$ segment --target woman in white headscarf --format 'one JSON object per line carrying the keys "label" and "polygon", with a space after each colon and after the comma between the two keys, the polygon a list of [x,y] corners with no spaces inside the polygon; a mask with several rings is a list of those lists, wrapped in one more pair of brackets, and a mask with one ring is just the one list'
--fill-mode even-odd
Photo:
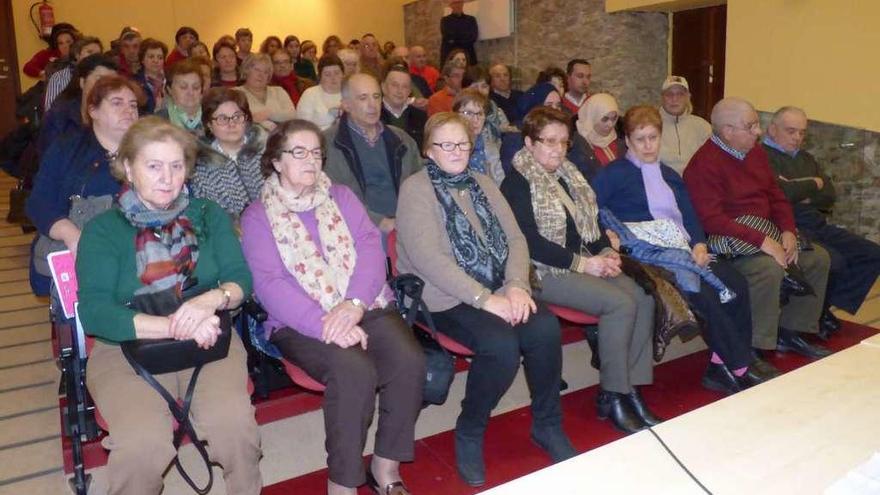
{"label": "woman in white headscarf", "polygon": [[568,157],[588,180],[592,179],[599,170],[616,159],[625,155],[627,150],[625,140],[617,135],[616,126],[619,116],[619,107],[614,97],[606,93],[598,93],[591,96],[579,110],[576,125],[577,132],[572,139],[572,147],[568,153]]}

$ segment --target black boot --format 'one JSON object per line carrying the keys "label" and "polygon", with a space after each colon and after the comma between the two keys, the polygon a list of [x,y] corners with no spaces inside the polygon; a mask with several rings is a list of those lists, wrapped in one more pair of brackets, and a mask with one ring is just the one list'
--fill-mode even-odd
{"label": "black boot", "polygon": [[648,408],[637,388],[633,385],[633,392],[627,395],[627,397],[629,404],[633,410],[648,427],[654,426],[662,422],[663,420],[654,415]]}
{"label": "black boot", "polygon": [[601,367],[601,363],[599,355],[598,342],[598,325],[589,325],[584,328],[584,333],[592,354],[590,362],[591,366],[598,371]]}
{"label": "black boot", "polygon": [[600,419],[604,420],[610,417],[615,428],[625,433],[633,433],[641,430],[647,427],[647,426],[631,407],[627,398],[627,394],[600,390],[597,399],[597,414]]}
{"label": "black boot", "polygon": [[465,435],[456,430],[455,435],[455,452],[457,471],[462,480],[470,486],[475,487],[482,486],[485,482],[485,467],[483,453],[483,434],[474,437]]}
{"label": "black boot", "polygon": [[702,385],[708,389],[724,393],[730,395],[738,392],[742,389],[734,374],[723,365],[710,362],[702,379]]}

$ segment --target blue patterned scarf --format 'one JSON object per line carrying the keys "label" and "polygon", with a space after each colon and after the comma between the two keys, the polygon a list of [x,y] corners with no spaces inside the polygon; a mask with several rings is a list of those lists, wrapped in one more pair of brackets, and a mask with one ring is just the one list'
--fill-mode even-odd
{"label": "blue patterned scarf", "polygon": [[[509,251],[506,236],[484,193],[475,179],[468,171],[454,175],[444,172],[433,161],[429,161],[426,168],[437,198],[444,212],[446,230],[451,243],[453,253],[459,266],[470,276],[492,291],[499,289],[504,283],[505,269]],[[454,200],[450,189],[467,190],[470,194],[474,209],[484,235],[480,237],[468,220],[464,212]]]}
{"label": "blue patterned scarf", "polygon": [[487,160],[485,142],[483,135],[481,133],[477,135],[475,144],[472,152],[470,156],[468,165],[469,169],[483,174],[487,174],[487,168],[486,164]]}

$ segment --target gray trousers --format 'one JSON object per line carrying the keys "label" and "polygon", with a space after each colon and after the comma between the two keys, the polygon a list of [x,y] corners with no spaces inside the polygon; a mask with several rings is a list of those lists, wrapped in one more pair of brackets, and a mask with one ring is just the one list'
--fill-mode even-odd
{"label": "gray trousers", "polygon": [[753,327],[752,345],[757,349],[776,349],[778,328],[811,333],[818,333],[818,320],[822,311],[830,265],[830,258],[828,252],[818,244],[814,244],[814,250],[799,252],[798,264],[816,294],[812,296],[791,297],[787,305],[781,308],[779,302],[780,287],[784,274],[784,269],[770,256],[762,253],[736,258],[732,261],[734,266],[748,281]]}
{"label": "gray trousers", "polygon": [[613,392],[630,393],[633,385],[651,384],[653,374],[652,349],[654,305],[654,299],[647,294],[630,278],[622,274],[613,278],[601,278],[586,274],[570,272],[563,275],[545,275],[542,280],[542,290],[535,296],[543,301],[572,308],[599,317],[598,331],[599,351],[601,361],[600,382],[602,389]]}

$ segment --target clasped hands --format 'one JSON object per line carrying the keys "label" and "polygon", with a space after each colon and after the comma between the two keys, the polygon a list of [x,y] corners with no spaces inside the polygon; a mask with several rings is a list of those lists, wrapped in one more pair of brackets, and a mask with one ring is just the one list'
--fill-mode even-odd
{"label": "clasped hands", "polygon": [[220,304],[216,300],[218,291],[212,290],[186,301],[172,314],[168,317],[170,321],[169,336],[176,340],[194,340],[201,349],[209,349],[215,344],[221,332],[219,317],[215,313]]}
{"label": "clasped hands", "polygon": [[325,344],[335,344],[342,348],[347,348],[359,344],[365,351],[367,347],[367,334],[359,325],[365,311],[350,301],[346,300],[339,303],[322,317],[323,325],[321,339]]}
{"label": "clasped hands", "polygon": [[772,257],[778,264],[784,268],[793,263],[797,263],[798,257],[798,250],[797,239],[794,233],[789,231],[784,231],[781,236],[781,244],[770,237],[765,237],[760,247],[761,251]]}
{"label": "clasped hands", "polygon": [[535,313],[538,310],[536,304],[528,292],[518,287],[508,287],[501,293],[491,294],[486,300],[482,309],[495,315],[506,321],[509,325],[515,325],[527,322],[531,314]]}

